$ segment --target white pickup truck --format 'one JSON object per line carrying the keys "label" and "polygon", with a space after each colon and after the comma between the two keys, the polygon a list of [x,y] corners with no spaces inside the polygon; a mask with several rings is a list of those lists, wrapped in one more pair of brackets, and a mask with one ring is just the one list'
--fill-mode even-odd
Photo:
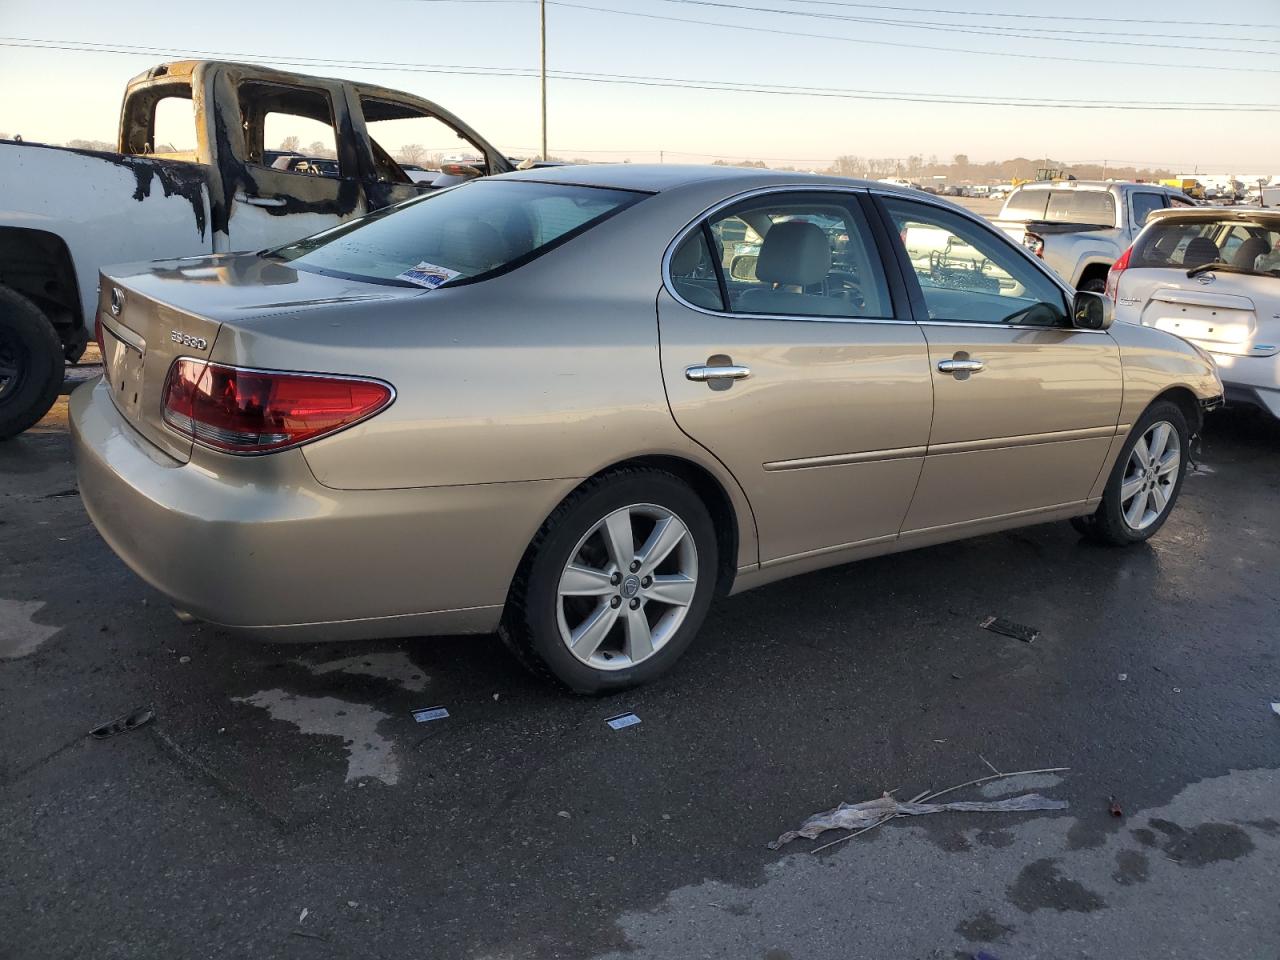
{"label": "white pickup truck", "polygon": [[1178,190],[1150,183],[1056,180],[1023,184],[1010,194],[994,224],[1046,262],[1061,278],[1078,290],[1103,293],[1109,268],[1137,237],[1150,211],[1175,206],[1194,206],[1194,202]]}
{"label": "white pickup truck", "polygon": [[[77,361],[93,333],[99,269],[114,263],[259,249],[287,242],[464,178],[511,171],[509,160],[460,119],[428,100],[386,88],[220,61],[183,61],[158,66],[130,80],[123,99],[117,153],[79,150],[17,141],[0,141],[0,441],[27,429],[49,410],[64,380],[64,361]],[[437,180],[415,183],[373,136],[399,122],[425,124],[456,136],[462,149],[483,160],[447,168]],[[290,129],[290,125],[327,134],[337,156],[336,169],[297,171],[272,167],[271,132]],[[192,150],[157,143],[157,117],[183,117]]]}

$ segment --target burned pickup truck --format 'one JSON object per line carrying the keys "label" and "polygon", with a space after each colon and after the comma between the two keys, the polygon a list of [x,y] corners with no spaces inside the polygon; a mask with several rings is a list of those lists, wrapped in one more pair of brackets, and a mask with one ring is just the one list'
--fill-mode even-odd
{"label": "burned pickup truck", "polygon": [[[127,83],[120,120],[117,152],[100,152],[0,140],[0,439],[11,437],[37,422],[50,408],[64,380],[64,361],[77,361],[93,334],[99,268],[107,264],[267,248],[306,236],[377,209],[464,179],[512,170],[509,160],[463,121],[430,101],[385,88],[228,62],[182,61],[155,67]],[[483,159],[445,168],[440,177],[416,183],[375,137],[394,138],[397,132],[448,138],[448,147]],[[327,165],[274,166],[278,135],[298,129],[315,136],[336,161]]]}

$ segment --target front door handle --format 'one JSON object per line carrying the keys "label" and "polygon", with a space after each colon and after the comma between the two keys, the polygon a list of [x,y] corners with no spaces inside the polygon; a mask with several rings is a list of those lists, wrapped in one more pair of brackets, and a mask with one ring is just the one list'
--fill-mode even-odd
{"label": "front door handle", "polygon": [[743,365],[694,365],[686,368],[685,373],[687,379],[696,382],[704,382],[720,380],[739,380],[748,378],[751,374],[750,368]]}
{"label": "front door handle", "polygon": [[985,365],[982,360],[974,359],[949,359],[939,361],[936,366],[939,372],[951,374],[965,374],[983,371]]}

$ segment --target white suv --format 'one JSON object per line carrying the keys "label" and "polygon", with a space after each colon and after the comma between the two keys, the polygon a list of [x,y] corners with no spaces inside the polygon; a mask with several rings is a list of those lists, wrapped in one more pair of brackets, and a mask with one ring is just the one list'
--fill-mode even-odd
{"label": "white suv", "polygon": [[1229,402],[1254,405],[1280,419],[1280,210],[1200,207],[1153,210],[1144,229],[1109,271],[1105,294],[1115,302],[1115,320],[1156,327],[1181,336],[1211,354],[1219,368]]}

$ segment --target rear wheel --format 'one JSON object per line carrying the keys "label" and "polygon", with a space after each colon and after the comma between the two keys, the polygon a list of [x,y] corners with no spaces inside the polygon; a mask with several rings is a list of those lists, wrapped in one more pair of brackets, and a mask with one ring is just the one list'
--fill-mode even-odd
{"label": "rear wheel", "polygon": [[1138,421],[1115,464],[1097,511],[1091,516],[1071,521],[1077,530],[1094,540],[1114,545],[1125,545],[1147,540],[1162,527],[1176,503],[1188,465],[1189,431],[1184,414],[1175,403],[1160,401],[1152,405]]}
{"label": "rear wheel", "polygon": [[525,665],[538,674],[549,675],[578,693],[597,694],[638,685],[665,673],[687,648],[704,619],[713,591],[717,567],[716,541],[710,516],[699,497],[677,477],[657,469],[620,469],[588,482],[554,512],[532,542],[514,582],[501,628],[502,637]]}
{"label": "rear wheel", "polygon": [[7,288],[0,286],[0,440],[7,439],[25,430],[41,419],[54,404],[64,379],[63,349],[57,334],[42,312],[30,300]]}

